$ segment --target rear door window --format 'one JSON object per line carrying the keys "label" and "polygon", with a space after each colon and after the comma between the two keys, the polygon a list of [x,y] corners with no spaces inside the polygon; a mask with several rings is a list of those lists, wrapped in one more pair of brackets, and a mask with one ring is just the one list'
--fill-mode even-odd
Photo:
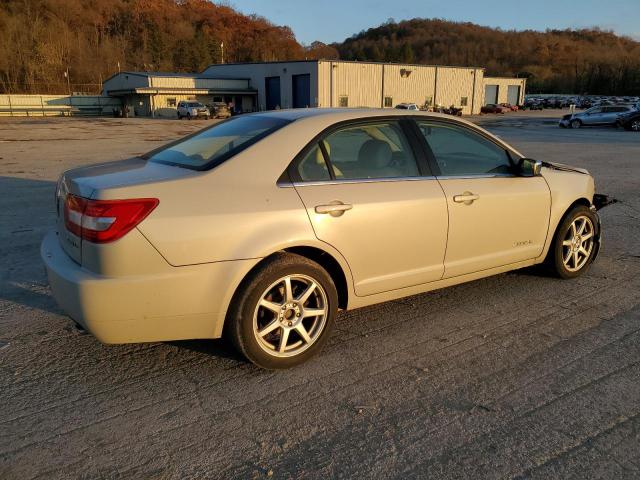
{"label": "rear door window", "polygon": [[346,126],[326,136],[323,141],[324,148],[336,180],[383,178],[416,177],[420,175],[418,167],[410,145],[397,121],[393,121],[380,122]]}

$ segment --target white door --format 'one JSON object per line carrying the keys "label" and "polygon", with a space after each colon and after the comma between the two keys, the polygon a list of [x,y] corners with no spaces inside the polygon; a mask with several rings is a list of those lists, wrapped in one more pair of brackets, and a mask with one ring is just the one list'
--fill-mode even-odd
{"label": "white door", "polygon": [[292,166],[294,184],[306,208],[317,237],[337,249],[347,260],[353,276],[356,295],[363,296],[425,283],[442,279],[447,232],[447,206],[441,187],[435,179],[422,177],[415,156],[399,122],[392,120],[378,120],[377,122],[350,124],[331,133],[309,148],[300,160]]}
{"label": "white door", "polygon": [[445,193],[449,212],[449,230],[444,277],[449,278],[535,258],[542,253],[548,230],[551,201],[549,189],[543,177],[525,177],[517,175],[506,151],[499,145],[469,128],[454,124],[425,121],[417,123],[433,154],[438,172],[437,177]]}

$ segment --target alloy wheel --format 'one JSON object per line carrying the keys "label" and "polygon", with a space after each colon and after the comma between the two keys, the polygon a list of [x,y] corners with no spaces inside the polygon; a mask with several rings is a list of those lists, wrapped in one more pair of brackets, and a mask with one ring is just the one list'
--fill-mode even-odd
{"label": "alloy wheel", "polygon": [[640,120],[633,120],[631,124],[631,130],[635,131],[636,132],[640,131]]}
{"label": "alloy wheel", "polygon": [[329,306],[326,292],[319,282],[308,276],[295,274],[285,276],[270,285],[262,294],[254,312],[253,329],[255,337],[260,347],[268,354],[279,357],[290,357],[300,354],[316,342],[323,332],[329,313]]}
{"label": "alloy wheel", "polygon": [[594,247],[594,239],[595,230],[592,220],[586,216],[580,215],[574,219],[566,233],[562,243],[562,253],[563,263],[566,269],[571,272],[576,272],[585,266],[590,257]]}

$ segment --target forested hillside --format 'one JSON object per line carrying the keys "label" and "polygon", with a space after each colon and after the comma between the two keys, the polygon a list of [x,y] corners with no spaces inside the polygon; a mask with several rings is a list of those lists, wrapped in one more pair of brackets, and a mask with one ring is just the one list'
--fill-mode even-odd
{"label": "forested hillside", "polygon": [[342,59],[476,66],[486,67],[488,75],[517,75],[530,77],[527,90],[554,93],[631,94],[640,95],[640,42],[599,30],[553,31],[542,32],[530,31],[506,31],[484,27],[469,23],[457,23],[434,19],[414,19],[397,23],[389,22],[356,35],[336,45]]}
{"label": "forested hillside", "polygon": [[121,70],[200,71],[210,64],[221,61],[222,50],[220,44],[224,42],[224,56],[226,62],[298,59],[315,54],[313,49],[306,50],[297,42],[290,28],[275,26],[264,18],[243,15],[226,6],[217,5],[206,0],[3,0],[0,4],[0,92],[67,92],[67,69],[72,90],[95,90],[97,83],[117,71],[119,62]]}
{"label": "forested hillside", "polygon": [[483,66],[489,75],[525,75],[529,77],[528,91],[606,94],[640,94],[640,43],[611,33],[594,30],[537,32],[531,31],[516,32],[440,20],[416,19],[397,23],[389,22],[356,35],[339,44],[327,45],[317,42],[305,48],[298,42],[290,28],[273,24],[264,18],[240,14],[230,7],[205,0],[1,0],[0,5],[0,93],[64,93],[69,91],[99,92],[101,81],[120,69],[129,70],[196,72],[221,60],[223,42],[225,62],[287,60],[322,58],[458,65]]}

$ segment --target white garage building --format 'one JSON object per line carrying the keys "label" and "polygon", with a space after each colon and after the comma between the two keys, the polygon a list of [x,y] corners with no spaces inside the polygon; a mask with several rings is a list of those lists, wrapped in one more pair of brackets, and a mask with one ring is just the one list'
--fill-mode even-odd
{"label": "white garage building", "polygon": [[501,77],[484,77],[484,68],[426,65],[320,60],[302,61],[220,64],[211,65],[200,74],[151,73],[147,72],[124,72],[116,74],[105,81],[103,93],[111,97],[118,97],[136,116],[176,116],[176,104],[181,100],[198,100],[206,104],[217,102],[233,103],[235,111],[246,112],[281,108],[334,107],[359,107],[392,108],[401,103],[414,103],[420,106],[462,107],[463,114],[479,114],[482,106],[488,103],[524,103],[526,79]]}
{"label": "white garage building", "polygon": [[465,114],[478,113],[483,103],[483,85],[484,69],[477,67],[457,67],[365,62],[315,60],[310,61],[276,62],[212,65],[203,72],[204,76],[219,78],[234,77],[250,79],[253,87],[258,90],[259,109],[319,107],[364,107],[389,108],[401,103],[415,103],[419,105],[437,105],[462,107]]}

